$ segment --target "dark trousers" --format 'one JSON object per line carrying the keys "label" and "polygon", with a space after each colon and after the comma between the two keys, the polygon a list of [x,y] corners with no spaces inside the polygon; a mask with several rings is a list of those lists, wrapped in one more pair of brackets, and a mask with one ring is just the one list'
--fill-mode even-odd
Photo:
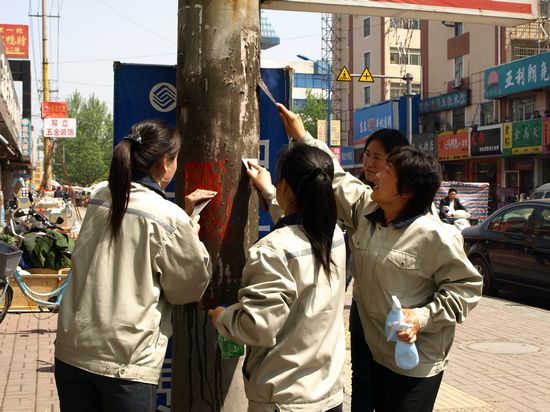
{"label": "dark trousers", "polygon": [[343,412],[343,408],[342,404],[339,405],[324,412]]}
{"label": "dark trousers", "polygon": [[75,411],[84,412],[154,412],[157,408],[157,385],[143,383],[102,376],[77,368],[55,359],[55,376],[61,412],[71,412]]}
{"label": "dark trousers", "polygon": [[[417,378],[401,375],[388,369],[374,361],[370,349],[364,339],[364,335],[356,332],[363,330],[357,324],[358,315],[354,301],[350,312],[351,338],[352,385],[352,412],[370,412],[374,410],[378,412],[432,412],[443,375],[443,372],[431,377],[423,378]],[[352,316],[357,316],[352,323]]]}

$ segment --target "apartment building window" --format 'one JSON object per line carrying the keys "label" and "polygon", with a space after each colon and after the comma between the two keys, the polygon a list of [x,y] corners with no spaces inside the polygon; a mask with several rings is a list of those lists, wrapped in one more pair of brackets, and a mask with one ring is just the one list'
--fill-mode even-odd
{"label": "apartment building window", "polygon": [[455,22],[454,25],[454,35],[455,37],[460,35],[464,33],[464,27],[463,23],[459,22]]}
{"label": "apartment building window", "polygon": [[370,68],[371,64],[371,52],[366,52],[363,54],[364,60],[364,67]]}
{"label": "apartment building window", "polygon": [[364,86],[364,104],[367,105],[371,104],[371,88],[370,86],[366,86],[365,88]]}
{"label": "apartment building window", "polygon": [[408,29],[412,29],[416,30],[420,29],[420,20],[416,19],[398,18],[390,18],[390,27],[393,28]]}
{"label": "apartment building window", "polygon": [[464,60],[463,56],[459,56],[454,59],[454,79],[457,80],[461,80],[464,76]]}
{"label": "apartment building window", "polygon": [[411,65],[420,65],[420,49],[416,49],[408,48],[405,49],[400,52],[399,48],[395,47],[390,47],[390,64]]}
{"label": "apartment building window", "polygon": [[367,17],[363,19],[363,37],[369,37],[371,34],[371,21],[370,17]]}
{"label": "apartment building window", "polygon": [[488,125],[496,123],[495,108],[494,102],[492,101],[490,102],[485,102],[480,104],[480,125],[485,126],[483,125]]}
{"label": "apartment building window", "polygon": [[[399,98],[399,97],[404,95],[406,87],[405,83],[394,82],[390,82],[390,99],[394,99]],[[414,82],[411,86],[412,92],[414,94],[420,94],[421,92],[421,88],[420,84],[416,84]]]}
{"label": "apartment building window", "polygon": [[510,110],[510,121],[518,121],[525,120],[529,119],[534,112],[535,106],[535,96],[523,96],[525,97],[509,98]]}
{"label": "apartment building window", "polygon": [[296,73],[294,76],[294,87],[312,89],[324,89],[324,75],[320,74],[306,73]]}

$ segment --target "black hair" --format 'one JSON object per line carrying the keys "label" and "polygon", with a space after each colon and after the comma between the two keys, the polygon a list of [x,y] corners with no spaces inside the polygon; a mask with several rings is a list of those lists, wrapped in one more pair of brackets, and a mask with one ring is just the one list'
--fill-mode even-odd
{"label": "black hair", "polygon": [[165,154],[172,159],[178,154],[181,144],[181,138],[176,129],[167,123],[159,120],[145,120],[133,125],[128,134],[115,146],[111,162],[108,181],[112,199],[109,220],[109,224],[112,239],[116,240],[119,234],[122,221],[128,206],[132,177],[143,175],[150,175],[153,168],[160,165]]}
{"label": "black hair", "polygon": [[384,148],[385,151],[388,155],[395,147],[402,146],[408,146],[409,144],[408,140],[405,137],[399,130],[393,129],[385,128],[377,131],[370,135],[365,142],[364,151],[366,151],[368,146],[371,142],[376,140],[380,142]]}
{"label": "black hair", "polygon": [[457,189],[451,187],[448,191],[448,195],[449,194],[452,192],[455,192],[453,193],[457,194]]}
{"label": "black hair", "polygon": [[406,212],[415,215],[425,213],[430,207],[436,193],[440,186],[442,178],[442,173],[440,164],[432,155],[410,146],[403,146],[393,149],[387,159],[388,164],[391,164],[396,173],[398,181],[397,188],[399,194],[403,194],[410,193],[412,196],[407,203]]}
{"label": "black hair", "polygon": [[277,166],[277,172],[278,180],[283,179],[288,183],[294,195],[294,209],[298,217],[298,222],[310,242],[314,257],[318,260],[329,277],[330,271],[332,242],[337,218],[336,209],[336,202],[332,186],[332,181],[334,174],[334,168],[332,158],[326,153],[318,148],[298,143],[291,149],[281,154]]}

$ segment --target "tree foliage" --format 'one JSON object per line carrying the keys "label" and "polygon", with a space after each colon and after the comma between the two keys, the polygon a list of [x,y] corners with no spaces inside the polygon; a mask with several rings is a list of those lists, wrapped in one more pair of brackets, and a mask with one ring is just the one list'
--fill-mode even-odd
{"label": "tree foliage", "polygon": [[301,117],[304,123],[306,129],[313,137],[317,138],[317,120],[323,120],[327,118],[327,101],[314,95],[311,89],[307,89],[304,105],[295,110]]}
{"label": "tree foliage", "polygon": [[[63,184],[68,184],[88,186],[97,181],[107,179],[112,152],[113,138],[113,119],[105,102],[101,101],[93,94],[86,99],[77,91],[67,98],[69,117],[77,119],[77,133],[75,139],[58,139],[56,145],[53,171],[56,180]],[[66,175],[63,167],[63,163],[66,167]]]}

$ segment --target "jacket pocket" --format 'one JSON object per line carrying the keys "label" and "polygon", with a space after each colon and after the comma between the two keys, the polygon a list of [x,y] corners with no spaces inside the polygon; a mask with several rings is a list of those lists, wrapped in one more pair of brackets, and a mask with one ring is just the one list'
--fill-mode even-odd
{"label": "jacket pocket", "polygon": [[416,293],[421,285],[423,279],[420,273],[420,262],[418,257],[409,253],[393,249],[388,252],[385,265],[388,270],[384,274],[382,281],[388,291],[392,294],[396,294],[401,298],[402,293],[412,294]]}

